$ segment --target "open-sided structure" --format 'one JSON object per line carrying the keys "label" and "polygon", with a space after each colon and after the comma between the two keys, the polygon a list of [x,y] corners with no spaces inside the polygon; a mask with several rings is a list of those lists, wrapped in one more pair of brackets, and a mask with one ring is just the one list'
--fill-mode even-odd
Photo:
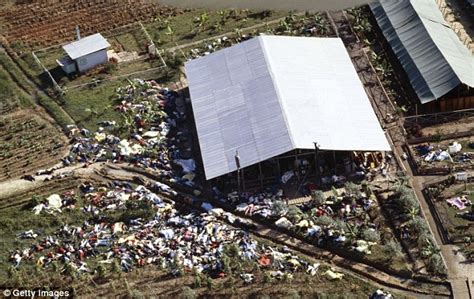
{"label": "open-sided structure", "polygon": [[191,61],[185,64],[193,110],[206,178],[211,179],[236,170],[236,150],[239,156],[242,168],[296,149],[315,149],[315,143],[323,150],[354,151],[389,151],[390,147],[342,41],[338,38],[317,38],[270,36],[261,36]]}
{"label": "open-sided structure", "polygon": [[[474,57],[467,47],[463,45],[456,34],[445,20],[435,1],[431,0],[382,0],[369,5],[386,39],[400,62],[408,77],[422,105],[441,98],[452,90],[463,86],[474,87]],[[474,96],[472,100],[474,105]],[[463,105],[467,107],[472,105]]]}

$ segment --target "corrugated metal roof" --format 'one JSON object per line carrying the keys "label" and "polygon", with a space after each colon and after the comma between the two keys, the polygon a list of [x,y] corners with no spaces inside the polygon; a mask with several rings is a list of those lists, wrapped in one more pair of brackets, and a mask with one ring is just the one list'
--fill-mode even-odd
{"label": "corrugated metal roof", "polygon": [[398,1],[386,0],[381,0],[370,5],[370,6],[385,37],[390,44],[407,74],[414,89],[422,103],[427,103],[441,97],[462,83],[474,88],[474,56],[461,42],[455,32],[450,28],[434,0],[402,0]]}
{"label": "corrugated metal roof", "polygon": [[110,47],[110,45],[104,37],[100,33],[96,33],[96,34],[85,37],[64,46],[62,47],[71,59],[76,59],[84,56]]}
{"label": "corrugated metal roof", "polygon": [[295,149],[313,149],[316,141],[321,149],[334,150],[355,150],[368,151],[391,150],[348,54],[341,40],[337,38],[314,38],[271,36],[261,36],[186,63],[185,67],[189,85],[193,110],[206,177],[210,179],[236,170],[235,157],[236,149],[240,157],[241,167],[245,167]]}

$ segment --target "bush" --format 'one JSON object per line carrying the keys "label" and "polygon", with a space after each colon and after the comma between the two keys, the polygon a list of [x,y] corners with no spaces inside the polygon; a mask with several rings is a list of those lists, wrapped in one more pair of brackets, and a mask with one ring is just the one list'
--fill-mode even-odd
{"label": "bush", "polygon": [[314,203],[315,203],[316,207],[318,207],[322,205],[326,202],[326,199],[323,192],[320,190],[314,190],[311,195],[312,198]]}
{"label": "bush", "polygon": [[360,191],[360,186],[354,183],[350,182],[346,182],[344,185],[344,188],[347,195],[352,196],[352,197],[357,196]]}
{"label": "bush", "polygon": [[439,275],[446,275],[447,271],[445,267],[444,263],[441,256],[437,253],[435,254],[433,254],[428,260],[427,269],[432,273]]}
{"label": "bush", "polygon": [[180,293],[178,297],[182,299],[192,299],[197,298],[197,296],[194,290],[187,286],[185,286],[180,289]]}
{"label": "bush", "polygon": [[421,235],[427,234],[429,233],[429,229],[424,219],[423,218],[419,216],[415,216],[412,220],[408,221],[407,225],[411,230],[413,232],[420,236]]}
{"label": "bush", "polygon": [[293,205],[288,207],[288,211],[286,215],[289,220],[294,223],[299,222],[303,217],[303,212],[296,206]]}
{"label": "bush", "polygon": [[153,206],[149,201],[141,200],[130,200],[126,202],[126,210],[121,216],[119,220],[129,224],[130,220],[141,218],[146,221],[150,220],[154,217],[155,213]]}
{"label": "bush", "polygon": [[195,277],[193,284],[193,288],[200,288],[202,285],[202,280],[200,275],[198,273]]}
{"label": "bush", "polygon": [[382,250],[386,256],[390,257],[390,259],[402,256],[402,249],[400,244],[394,240],[389,240],[382,248]]}
{"label": "bush", "polygon": [[284,216],[288,211],[288,206],[282,201],[279,200],[274,202],[271,208],[272,212],[272,215],[277,216]]}
{"label": "bush", "polygon": [[379,242],[380,240],[380,235],[378,231],[370,229],[367,229],[363,230],[361,235],[364,240],[371,242]]}
{"label": "bush", "polygon": [[335,221],[330,217],[325,215],[318,217],[315,220],[316,224],[324,226],[329,226],[334,225]]}
{"label": "bush", "polygon": [[294,289],[291,289],[287,291],[285,298],[297,299],[301,298],[301,297],[298,291]]}

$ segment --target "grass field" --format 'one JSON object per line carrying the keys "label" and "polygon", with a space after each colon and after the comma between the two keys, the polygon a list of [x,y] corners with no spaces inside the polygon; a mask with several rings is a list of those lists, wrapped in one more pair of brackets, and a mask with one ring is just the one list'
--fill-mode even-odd
{"label": "grass field", "polygon": [[195,10],[165,20],[146,24],[147,31],[151,34],[152,39],[162,48],[168,48],[179,45],[207,38],[227,32],[233,32],[237,29],[248,27],[258,24],[263,24],[268,21],[286,16],[288,12],[252,12],[236,10],[234,11],[217,11]]}

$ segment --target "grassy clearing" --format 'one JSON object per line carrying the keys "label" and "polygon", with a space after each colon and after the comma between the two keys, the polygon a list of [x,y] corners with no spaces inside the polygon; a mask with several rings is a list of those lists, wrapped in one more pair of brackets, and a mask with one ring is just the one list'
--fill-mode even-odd
{"label": "grassy clearing", "polygon": [[[101,120],[119,121],[122,119],[120,114],[113,109],[116,97],[116,89],[121,86],[128,84],[127,78],[120,78],[120,79],[108,81],[107,80],[97,84],[84,87],[71,89],[67,91],[64,97],[64,102],[63,107],[74,119],[78,126],[86,128],[90,130],[97,130],[98,127],[97,122]],[[179,78],[179,72],[172,71],[165,69],[143,73],[138,76],[131,76],[131,78],[138,77],[145,80],[152,79],[164,84],[177,81]]]}
{"label": "grassy clearing", "polygon": [[288,15],[288,12],[252,12],[236,10],[210,11],[201,9],[193,11],[163,20],[146,24],[146,28],[157,45],[163,48],[167,48],[207,38],[228,32],[233,32],[238,29],[264,23]]}
{"label": "grassy clearing", "polygon": [[84,127],[90,130],[97,130],[97,119],[112,120],[116,121],[120,119],[120,115],[111,108],[114,103],[115,91],[117,87],[125,84],[126,80],[116,80],[118,81],[113,81],[101,83],[97,86],[88,88],[87,87],[69,90],[64,97],[64,108],[74,119],[79,127]]}

